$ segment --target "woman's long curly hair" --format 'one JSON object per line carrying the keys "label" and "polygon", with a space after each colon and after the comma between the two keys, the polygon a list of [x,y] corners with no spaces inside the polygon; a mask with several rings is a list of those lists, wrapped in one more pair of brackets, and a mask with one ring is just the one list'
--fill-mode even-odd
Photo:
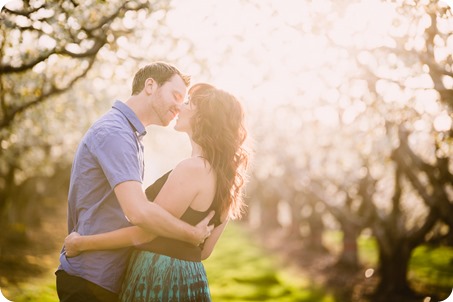
{"label": "woman's long curly hair", "polygon": [[247,136],[247,132],[244,125],[244,111],[242,105],[234,96],[211,85],[204,83],[200,83],[191,87],[189,91],[190,102],[196,106],[196,112],[191,121],[193,141],[202,147],[204,158],[209,162],[216,175],[216,192],[212,208],[216,210],[216,215],[219,219],[226,212],[231,219],[240,218],[245,208],[242,192],[246,179],[245,173],[248,163],[249,156],[243,144]]}

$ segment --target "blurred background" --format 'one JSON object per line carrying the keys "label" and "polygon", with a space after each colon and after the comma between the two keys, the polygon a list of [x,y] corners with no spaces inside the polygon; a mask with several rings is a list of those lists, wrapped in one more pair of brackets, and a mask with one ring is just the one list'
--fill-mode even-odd
{"label": "blurred background", "polygon": [[[243,220],[231,224],[212,257],[206,263],[214,301],[439,301],[447,298],[453,287],[453,11],[446,2],[425,0],[233,0],[205,1],[201,0],[111,1],[96,0],[22,1],[15,0],[7,3],[0,14],[0,289],[10,301],[57,301],[53,274],[58,264],[58,254],[66,232],[66,199],[71,164],[78,142],[91,124],[112,106],[116,99],[125,101],[130,95],[132,78],[139,67],[160,59],[173,63],[184,73],[192,75],[192,82],[209,82],[236,95],[244,104],[249,132],[248,144],[253,154],[246,191],[248,210]],[[146,137],[146,187],[191,152],[188,139],[170,127],[164,128],[151,126]]]}

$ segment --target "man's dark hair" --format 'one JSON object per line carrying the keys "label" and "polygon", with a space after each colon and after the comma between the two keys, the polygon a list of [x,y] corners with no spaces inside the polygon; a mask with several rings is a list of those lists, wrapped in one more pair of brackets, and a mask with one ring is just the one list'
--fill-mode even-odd
{"label": "man's dark hair", "polygon": [[150,64],[143,67],[135,74],[132,86],[132,95],[137,95],[143,90],[145,82],[148,78],[154,79],[157,83],[160,86],[169,80],[175,75],[178,75],[182,78],[187,88],[190,84],[190,76],[184,75],[174,66],[170,64],[163,62],[157,62]]}

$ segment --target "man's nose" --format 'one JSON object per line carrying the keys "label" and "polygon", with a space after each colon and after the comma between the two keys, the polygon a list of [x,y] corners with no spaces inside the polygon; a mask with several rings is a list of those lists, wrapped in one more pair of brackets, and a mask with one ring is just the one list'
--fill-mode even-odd
{"label": "man's nose", "polygon": [[173,111],[177,114],[179,114],[181,110],[182,106],[182,104],[178,104],[173,107]]}

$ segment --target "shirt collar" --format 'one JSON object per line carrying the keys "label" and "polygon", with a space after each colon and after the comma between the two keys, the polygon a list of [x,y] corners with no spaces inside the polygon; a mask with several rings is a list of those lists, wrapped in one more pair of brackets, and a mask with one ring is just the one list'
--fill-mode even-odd
{"label": "shirt collar", "polygon": [[121,101],[117,100],[112,107],[113,108],[119,110],[127,119],[131,125],[137,133],[139,137],[143,137],[146,133],[146,129],[138,118],[137,116],[128,105]]}

